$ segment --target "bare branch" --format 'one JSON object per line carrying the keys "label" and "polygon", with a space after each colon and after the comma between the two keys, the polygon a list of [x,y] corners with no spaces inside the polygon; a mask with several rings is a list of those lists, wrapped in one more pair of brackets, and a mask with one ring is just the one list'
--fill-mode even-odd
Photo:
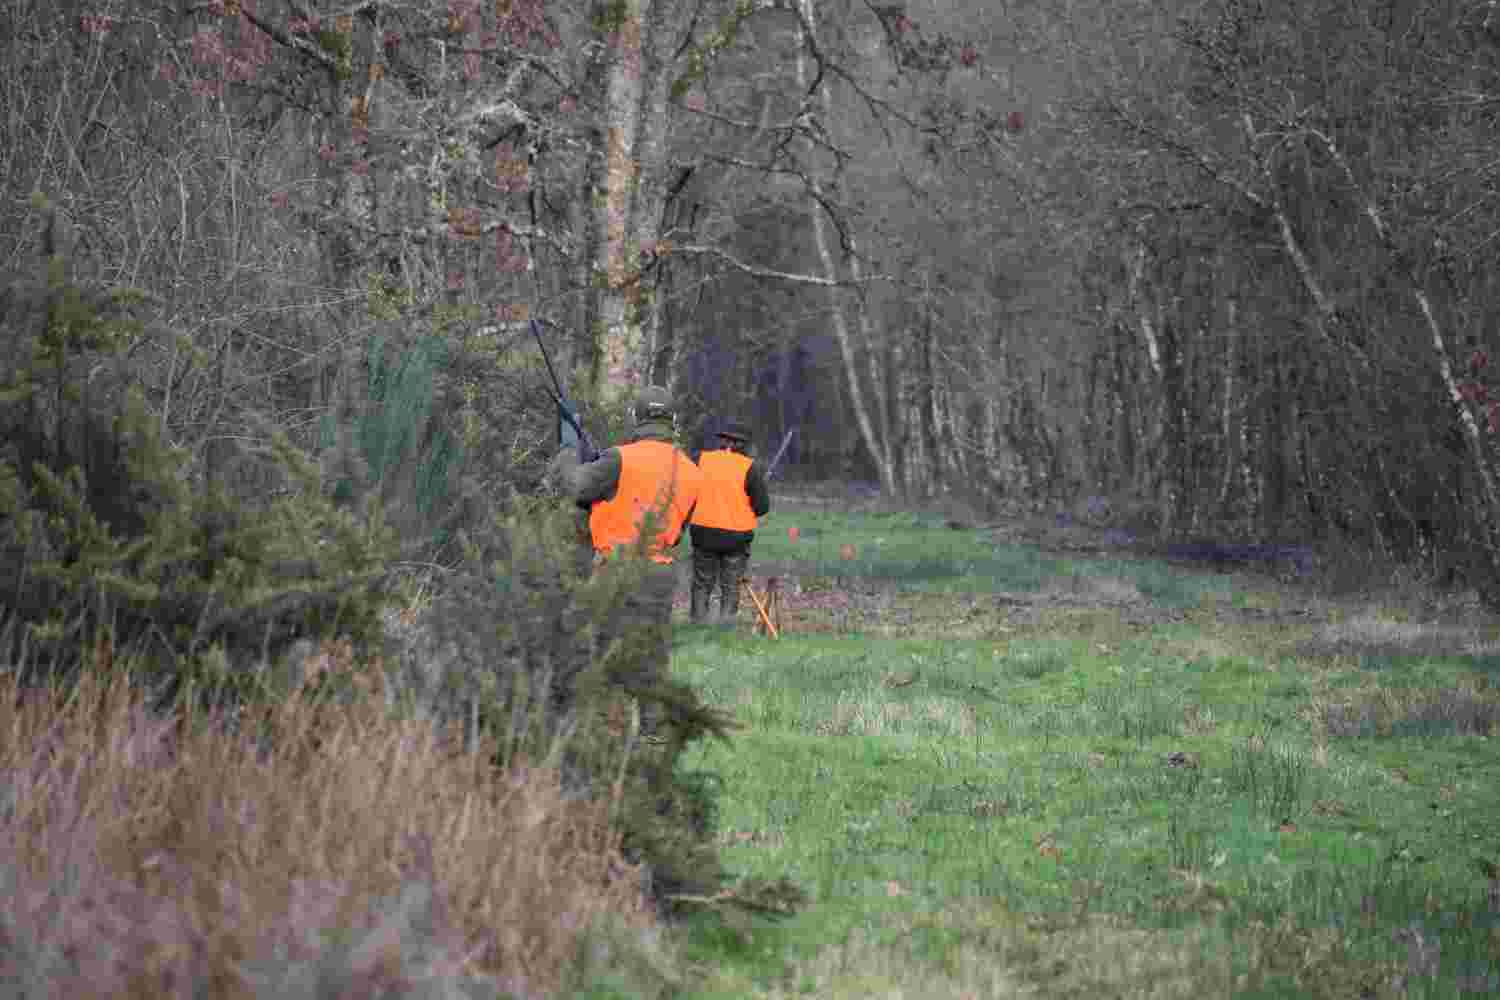
{"label": "bare branch", "polygon": [[771,269],[744,262],[718,247],[695,245],[672,245],[670,253],[674,255],[681,254],[710,257],[723,261],[741,272],[757,277],[801,284],[828,287],[851,286],[884,281],[898,281],[893,275],[871,275],[856,279],[833,279],[821,276]]}
{"label": "bare branch", "polygon": [[[1117,102],[1109,101],[1105,109],[1121,124],[1140,135],[1152,140],[1164,149],[1196,167],[1210,179],[1235,191],[1252,204],[1263,209],[1270,207],[1266,199],[1243,181],[1231,175],[1221,167],[1210,160],[1206,154],[1160,129],[1131,114]],[[1250,139],[1254,141],[1253,130]]]}
{"label": "bare branch", "polygon": [[[333,67],[335,63],[333,56],[321,47],[306,39],[295,36],[280,27],[262,18],[247,7],[241,6],[241,14],[252,24],[279,44],[294,51],[324,67]],[[374,4],[362,4],[359,9],[363,9]]]}
{"label": "bare branch", "polygon": [[498,119],[524,124],[529,128],[535,128],[535,121],[532,115],[520,107],[511,96],[523,82],[524,72],[532,66],[529,62],[521,61],[514,66],[498,89],[498,93],[479,98],[464,112],[456,117],[455,124],[464,128]]}

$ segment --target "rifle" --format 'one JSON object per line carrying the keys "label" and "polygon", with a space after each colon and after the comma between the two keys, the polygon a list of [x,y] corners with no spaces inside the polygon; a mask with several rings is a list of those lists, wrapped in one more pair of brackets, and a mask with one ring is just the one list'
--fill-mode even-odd
{"label": "rifle", "polygon": [[786,433],[778,450],[773,458],[765,476],[768,481],[772,478],[797,428],[791,427]]}
{"label": "rifle", "polygon": [[[598,450],[563,394],[562,387],[542,337],[540,324],[533,318],[528,321],[530,331],[537,342],[552,382],[548,392],[557,404],[560,421],[569,425],[577,435],[580,462],[588,463],[595,460],[598,455]],[[558,434],[561,440],[561,423]]]}

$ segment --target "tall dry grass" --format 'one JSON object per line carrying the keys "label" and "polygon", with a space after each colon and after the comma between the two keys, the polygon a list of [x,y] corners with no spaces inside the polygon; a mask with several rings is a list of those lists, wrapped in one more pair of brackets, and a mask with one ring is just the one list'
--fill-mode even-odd
{"label": "tall dry grass", "polygon": [[298,697],[235,723],[200,715],[153,715],[119,669],[111,676],[87,675],[70,691],[27,692],[0,676],[0,979],[27,996],[110,997],[543,996],[566,990],[600,925],[645,944],[654,938],[637,871],[621,857],[606,802],[568,801],[553,766],[519,763],[503,772],[488,765],[493,747],[468,750],[427,724],[390,717],[376,692],[349,705]]}

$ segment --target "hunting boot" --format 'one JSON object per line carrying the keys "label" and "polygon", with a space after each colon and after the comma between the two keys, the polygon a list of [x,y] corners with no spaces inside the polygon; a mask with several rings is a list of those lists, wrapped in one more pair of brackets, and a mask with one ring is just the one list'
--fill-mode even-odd
{"label": "hunting boot", "polygon": [[717,561],[712,554],[694,548],[692,559],[692,578],[690,596],[690,619],[694,622],[700,622],[708,615],[711,599],[717,576]]}
{"label": "hunting boot", "polygon": [[722,622],[732,626],[737,620],[740,595],[750,555],[746,551],[727,554],[723,558],[720,581],[721,591],[721,606]]}

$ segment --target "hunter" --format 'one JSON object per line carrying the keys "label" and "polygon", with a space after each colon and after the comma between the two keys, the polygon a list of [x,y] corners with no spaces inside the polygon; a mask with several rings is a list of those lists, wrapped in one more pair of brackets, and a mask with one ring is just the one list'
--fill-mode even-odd
{"label": "hunter", "polygon": [[758,518],[770,512],[769,488],[762,467],[748,456],[751,435],[746,424],[730,420],[719,432],[720,448],[703,452],[698,459],[703,475],[702,491],[689,526],[693,549],[690,618],[699,622],[709,615],[715,588],[720,594],[719,622],[732,624],[737,617],[740,588],[747,568]]}
{"label": "hunter", "polygon": [[[672,550],[679,544],[685,524],[699,498],[702,475],[697,465],[675,445],[675,411],[668,390],[654,386],[645,388],[636,399],[632,413],[633,431],[626,444],[603,450],[593,461],[582,461],[575,426],[565,418],[560,421],[561,450],[552,462],[552,474],[561,492],[588,511],[588,534],[596,566],[644,555],[641,580],[626,596],[613,620],[602,624],[598,634],[604,644],[630,635],[642,638],[653,652],[650,658],[657,669],[665,667],[670,647],[669,628],[676,581]],[[641,538],[643,522],[655,530],[652,538]],[[651,719],[642,718],[644,730],[655,729]]]}
{"label": "hunter", "polygon": [[653,385],[640,392],[633,409],[634,431],[626,444],[602,451],[594,461],[581,462],[576,450],[566,446],[577,441],[575,430],[564,420],[561,433],[563,447],[553,465],[565,492],[578,504],[589,509],[589,532],[596,562],[602,562],[641,544],[640,529],[648,513],[654,516],[656,535],[644,543],[644,554],[657,565],[670,568],[683,527],[699,498],[702,475],[697,465],[675,445],[675,414],[668,390]]}

